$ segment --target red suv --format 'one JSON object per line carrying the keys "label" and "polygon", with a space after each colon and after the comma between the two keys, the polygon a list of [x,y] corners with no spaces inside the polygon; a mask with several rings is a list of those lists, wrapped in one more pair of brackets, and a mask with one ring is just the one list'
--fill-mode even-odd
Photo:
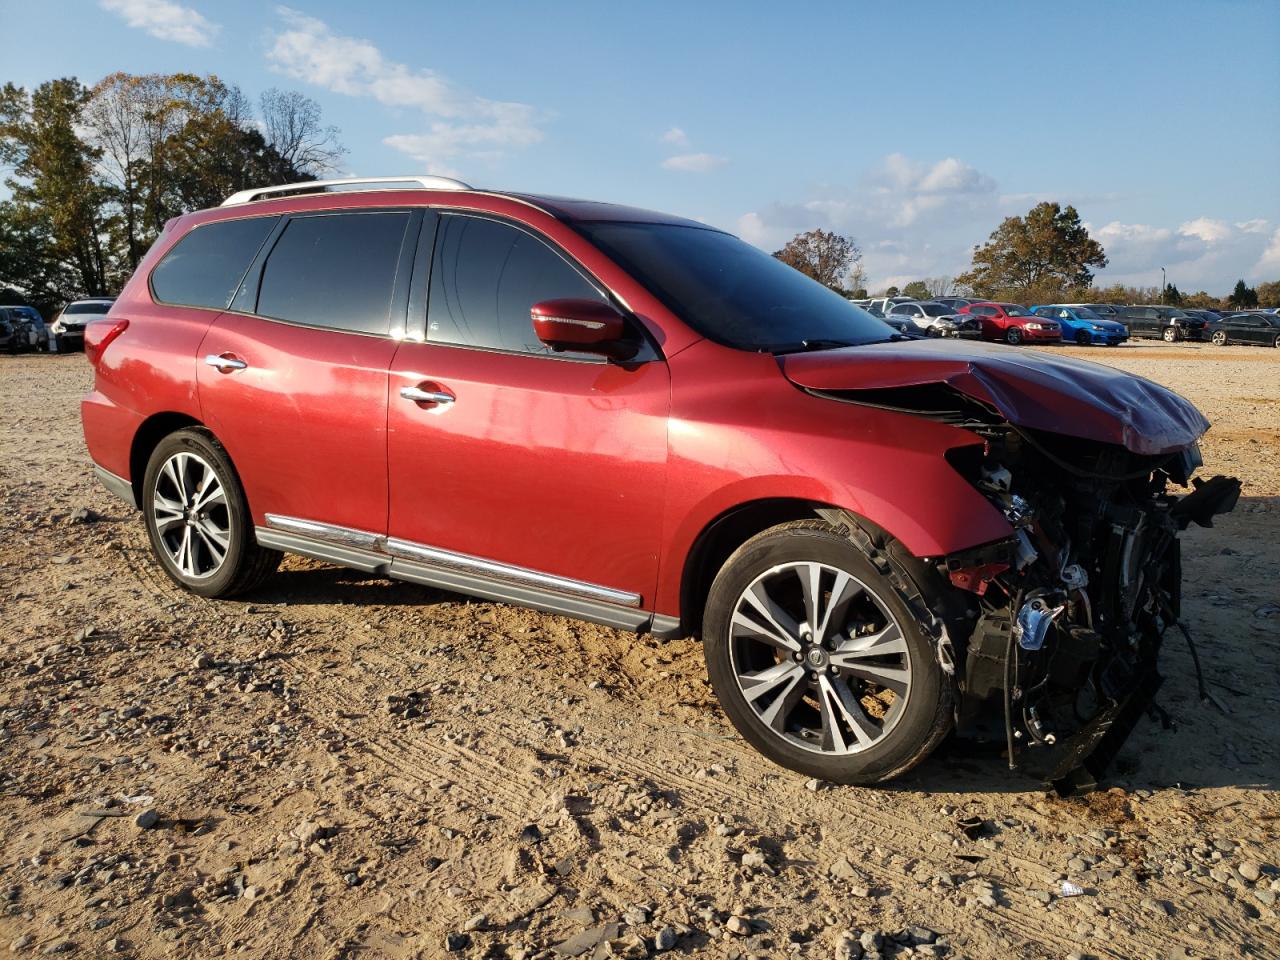
{"label": "red suv", "polygon": [[1032,315],[1028,309],[1018,304],[994,302],[977,302],[963,307],[959,313],[975,315],[980,319],[983,339],[988,341],[1003,342],[1013,345],[1030,342],[1061,343],[1061,328],[1056,321]]}
{"label": "red suv", "polygon": [[1239,484],[1219,478],[1178,499],[1171,488],[1189,483],[1206,422],[1189,402],[1150,382],[1082,361],[1045,357],[1037,366],[981,344],[905,338],[847,300],[744,242],[700,223],[609,204],[480,191],[437,177],[407,182],[340,181],[251,191],[169,223],[106,318],[89,325],[85,345],[97,377],[81,408],[88,447],[103,484],[141,510],[157,561],[174,581],[207,598],[255,588],[289,552],[384,575],[666,637],[701,636],[714,689],[741,735],[781,765],[836,782],[875,782],[903,773],[987,705],[1004,714],[1017,759],[1054,777],[1075,776],[1118,746],[1154,688],[1157,646],[1179,603],[1178,530],[1232,506]]}

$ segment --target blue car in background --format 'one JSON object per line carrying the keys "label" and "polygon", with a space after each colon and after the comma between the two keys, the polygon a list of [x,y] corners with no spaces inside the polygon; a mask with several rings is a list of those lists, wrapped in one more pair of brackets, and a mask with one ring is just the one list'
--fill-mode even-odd
{"label": "blue car in background", "polygon": [[1030,310],[1033,315],[1057,321],[1061,329],[1061,337],[1064,342],[1073,342],[1080,345],[1101,344],[1115,347],[1130,338],[1128,328],[1123,324],[1103,317],[1084,305],[1034,305]]}

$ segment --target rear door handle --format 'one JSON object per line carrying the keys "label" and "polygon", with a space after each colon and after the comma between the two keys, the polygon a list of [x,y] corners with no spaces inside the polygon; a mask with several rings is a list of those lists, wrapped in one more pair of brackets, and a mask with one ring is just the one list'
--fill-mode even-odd
{"label": "rear door handle", "polygon": [[419,403],[450,404],[456,401],[455,396],[447,392],[426,390],[415,386],[401,387],[399,393],[402,398]]}
{"label": "rear door handle", "polygon": [[228,354],[216,355],[210,354],[205,357],[204,362],[224,373],[245,369],[249,365],[245,361]]}

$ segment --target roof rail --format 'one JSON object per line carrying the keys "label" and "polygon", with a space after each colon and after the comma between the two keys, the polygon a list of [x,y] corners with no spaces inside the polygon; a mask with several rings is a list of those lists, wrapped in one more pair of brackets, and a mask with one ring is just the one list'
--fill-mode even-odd
{"label": "roof rail", "polygon": [[224,200],[221,206],[241,204],[278,195],[302,195],[313,193],[331,192],[332,188],[351,187],[355,190],[368,189],[382,189],[394,184],[404,184],[416,189],[447,190],[466,190],[473,189],[467,184],[453,178],[429,176],[350,178],[308,181],[245,190],[235,193]]}

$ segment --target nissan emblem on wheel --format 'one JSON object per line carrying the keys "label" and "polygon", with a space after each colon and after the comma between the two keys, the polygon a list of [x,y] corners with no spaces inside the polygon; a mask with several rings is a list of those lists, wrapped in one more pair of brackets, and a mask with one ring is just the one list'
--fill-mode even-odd
{"label": "nissan emblem on wheel", "polygon": [[[1207,421],[1190,402],[1151,381],[1054,352],[1029,352],[1024,340],[1062,341],[1058,319],[995,300],[898,308],[936,335],[906,334],[758,248],[702,223],[623,206],[488,190],[429,176],[308,182],[246,191],[169,223],[107,314],[82,328],[95,383],[82,404],[83,432],[100,481],[140,511],[159,568],[198,596],[222,599],[252,589],[275,570],[284,553],[665,638],[700,637],[713,691],[741,737],[772,761],[807,777],[851,785],[892,781],[919,763],[953,730],[997,729],[1011,763],[1068,791],[1090,787],[1153,700],[1160,649],[1169,630],[1191,639],[1180,619],[1180,534],[1234,508],[1239,481],[1197,476]],[[1173,315],[1163,328],[1191,336],[1192,320]]]}

